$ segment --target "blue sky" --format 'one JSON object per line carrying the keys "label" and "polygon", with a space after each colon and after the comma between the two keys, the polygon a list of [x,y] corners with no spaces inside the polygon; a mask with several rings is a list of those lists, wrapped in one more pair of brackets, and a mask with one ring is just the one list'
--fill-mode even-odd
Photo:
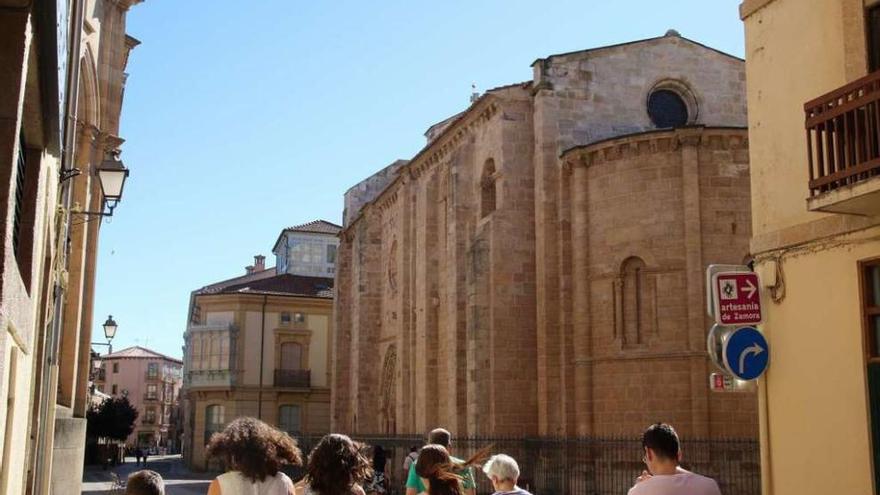
{"label": "blue sky", "polygon": [[448,1],[444,2],[364,1],[311,2],[288,0],[147,0],[129,12],[127,31],[143,43],[130,56],[122,117],[123,161],[132,170],[122,202],[101,233],[94,326],[95,340],[102,340],[101,324],[111,312],[119,325],[115,349],[137,344],[180,357],[189,291],[215,281],[242,274],[256,253],[270,257],[272,244],[283,227],[322,218],[341,223],[343,191],[395,159],[411,157],[423,146],[426,127],[466,108],[473,82],[478,90],[531,79],[530,62],[546,55],[657,36],[674,27],[682,35],[738,56],[743,56],[742,25],[738,17],[738,0],[652,1]]}

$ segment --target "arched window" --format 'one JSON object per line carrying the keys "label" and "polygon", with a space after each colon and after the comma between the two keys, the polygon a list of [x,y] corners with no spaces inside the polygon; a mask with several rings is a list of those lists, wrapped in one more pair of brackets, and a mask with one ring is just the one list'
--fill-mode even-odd
{"label": "arched window", "polygon": [[668,89],[660,89],[650,94],[648,102],[648,114],[655,126],[659,128],[675,128],[685,126],[689,120],[688,109],[686,103],[676,92]]}
{"label": "arched window", "polygon": [[481,218],[486,216],[496,210],[496,169],[493,159],[488,159],[485,164],[482,172],[480,184],[481,194]]}
{"label": "arched window", "polygon": [[281,357],[280,368],[283,370],[299,370],[303,369],[302,354],[302,347],[299,343],[291,342],[286,342],[281,345]]}
{"label": "arched window", "polygon": [[205,432],[204,439],[206,445],[214,433],[222,431],[224,427],[224,422],[225,408],[221,405],[210,405],[206,407],[205,418]]}
{"label": "arched window", "polygon": [[288,433],[289,435],[294,436],[301,433],[301,422],[300,407],[295,405],[282,405],[279,409],[279,414],[278,425],[279,429]]}
{"label": "arched window", "polygon": [[699,105],[694,93],[683,81],[672,79],[666,79],[658,82],[648,91],[646,103],[647,115],[656,128],[677,128],[699,122]]}
{"label": "arched window", "polygon": [[650,313],[648,291],[648,283],[645,270],[646,266],[643,260],[637,257],[630,257],[625,260],[621,267],[621,295],[623,323],[623,343],[627,345],[637,345],[643,343],[643,339],[650,322]]}

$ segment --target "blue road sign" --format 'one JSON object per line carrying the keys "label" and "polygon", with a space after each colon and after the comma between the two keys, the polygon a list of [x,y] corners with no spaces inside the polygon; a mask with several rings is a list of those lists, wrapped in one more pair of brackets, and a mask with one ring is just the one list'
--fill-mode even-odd
{"label": "blue road sign", "polygon": [[769,346],[763,335],[754,327],[745,326],[737,329],[730,333],[724,343],[723,356],[725,367],[734,376],[742,380],[754,380],[764,373],[769,363]]}

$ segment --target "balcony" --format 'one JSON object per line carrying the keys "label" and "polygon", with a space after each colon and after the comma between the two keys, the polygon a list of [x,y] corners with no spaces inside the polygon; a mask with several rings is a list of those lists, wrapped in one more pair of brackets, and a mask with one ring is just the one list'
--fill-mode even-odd
{"label": "balcony", "polygon": [[144,396],[143,400],[147,402],[156,401],[158,401],[158,395],[154,394],[145,393]]}
{"label": "balcony", "polygon": [[235,385],[236,381],[234,376],[234,372],[230,370],[194,370],[187,372],[185,379],[185,385],[188,387],[217,387],[226,388]]}
{"label": "balcony", "polygon": [[146,371],[144,376],[146,380],[154,381],[162,379],[161,378],[161,374],[155,372],[151,373],[150,371]]}
{"label": "balcony", "polygon": [[310,388],[310,370],[286,370],[276,369],[274,373],[274,387],[281,387]]}
{"label": "balcony", "polygon": [[809,210],[836,213],[863,215],[880,215],[880,70],[809,102],[804,105],[808,158],[810,196],[807,201]]}

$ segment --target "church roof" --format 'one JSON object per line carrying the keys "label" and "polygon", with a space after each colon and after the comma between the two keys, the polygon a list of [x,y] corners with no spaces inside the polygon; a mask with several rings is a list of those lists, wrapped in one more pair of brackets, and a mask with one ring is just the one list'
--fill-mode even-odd
{"label": "church roof", "polygon": [[742,61],[744,59],[717,49],[680,35],[676,30],[669,30],[665,35],[661,36],[626,42],[561,53],[549,55],[545,57],[536,59],[531,65],[533,66],[540,62],[554,58],[573,55],[592,53],[610,49],[651,42],[673,38],[677,38],[690,43],[731,58]]}
{"label": "church roof", "polygon": [[101,356],[101,359],[130,358],[161,359],[167,360],[182,364],[181,360],[157,352],[140,346],[133,346],[105,355]]}
{"label": "church roof", "polygon": [[253,294],[310,297],[332,299],[334,295],[334,278],[293,275],[286,273],[269,278],[228,286],[215,293],[224,294]]}

